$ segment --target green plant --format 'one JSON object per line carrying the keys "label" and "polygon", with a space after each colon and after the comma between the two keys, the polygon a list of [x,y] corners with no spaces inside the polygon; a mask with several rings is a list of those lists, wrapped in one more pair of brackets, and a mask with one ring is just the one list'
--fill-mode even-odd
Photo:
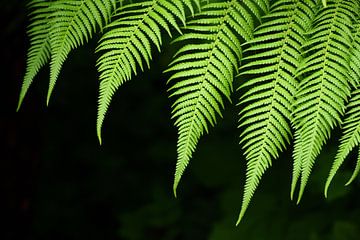
{"label": "green plant", "polygon": [[[172,114],[178,131],[178,155],[174,184],[174,194],[183,173],[189,162],[201,136],[216,124],[218,116],[222,115],[225,99],[231,100],[235,78],[239,81],[240,140],[247,162],[246,180],[241,211],[237,224],[242,219],[263,174],[270,167],[273,160],[279,158],[281,152],[294,140],[293,169],[291,199],[300,180],[300,187],[297,201],[300,201],[315,161],[334,128],[341,125],[343,132],[338,152],[326,183],[325,197],[331,180],[351,150],[360,144],[360,93],[358,89],[360,82],[360,21],[358,0],[336,0],[319,2],[315,0],[148,0],[137,1],[117,0],[32,0],[29,5],[31,21],[28,31],[30,39],[26,72],[19,99],[18,109],[36,74],[45,64],[50,63],[50,81],[47,99],[48,103],[62,66],[70,51],[84,44],[97,32],[101,37],[97,49],[99,56],[97,65],[100,76],[100,84],[97,125],[97,132],[101,144],[101,128],[112,98],[117,89],[139,71],[150,67],[154,47],[161,52],[164,31],[180,46],[166,72],[171,75],[168,81],[170,96],[174,101]],[[360,157],[349,183],[354,180],[360,169]]]}

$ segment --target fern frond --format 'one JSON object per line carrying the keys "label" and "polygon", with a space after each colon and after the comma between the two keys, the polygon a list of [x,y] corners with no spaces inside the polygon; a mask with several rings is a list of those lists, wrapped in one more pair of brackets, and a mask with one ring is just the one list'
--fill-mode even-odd
{"label": "fern frond", "polygon": [[[314,22],[314,27],[310,33],[311,36],[305,45],[307,56],[304,60],[298,71],[298,75],[303,77],[300,83],[296,96],[294,116],[295,137],[294,156],[294,166],[300,166],[301,183],[298,198],[298,203],[302,196],[314,163],[322,148],[330,136],[331,131],[341,120],[345,107],[345,103],[350,93],[350,89],[348,81],[348,74],[349,64],[348,62],[352,36],[352,23],[357,7],[355,3],[351,0],[338,0],[336,1],[328,1],[328,6],[320,11]],[[298,176],[293,176],[292,192],[294,192]]]}
{"label": "fern frond", "polygon": [[17,112],[20,108],[26,94],[29,88],[32,83],[34,78],[42,67],[49,62],[50,58],[50,45],[49,40],[50,24],[48,24],[49,18],[52,12],[50,8],[51,1],[37,0],[33,0],[29,3],[30,15],[29,13],[31,23],[29,24],[27,33],[30,39],[30,46],[27,55],[26,72],[24,77],[22,86],[18,101]]}
{"label": "fern frond", "polygon": [[192,2],[197,2],[192,0],[150,0],[142,2],[133,3],[120,8],[118,14],[114,16],[115,20],[107,26],[107,31],[103,36],[96,51],[103,52],[97,63],[98,69],[100,73],[100,92],[98,106],[97,129],[97,135],[101,144],[101,130],[105,115],[109,106],[111,100],[117,88],[132,77],[132,73],[136,75],[138,65],[143,71],[145,63],[150,68],[150,61],[152,57],[152,45],[155,45],[159,52],[162,44],[162,36],[161,29],[165,29],[171,37],[172,27],[181,33],[178,22],[179,20],[185,25],[185,13],[182,5],[189,7],[191,12],[194,12]]}
{"label": "fern frond", "polygon": [[[328,189],[331,183],[333,178],[340,167],[348,155],[354,147],[359,145],[360,137],[359,133],[360,129],[360,115],[356,111],[360,111],[360,93],[358,89],[352,93],[352,96],[347,107],[346,116],[343,126],[343,135],[340,141],[340,145],[325,185],[325,192],[324,190],[325,197],[327,197]],[[348,78],[349,82],[355,90],[360,84],[360,19],[357,19],[357,23],[355,25],[355,29],[353,35],[353,41],[352,45],[349,66],[350,64],[349,74]],[[347,184],[351,183],[356,176],[359,168],[359,164],[357,164],[353,175]]]}
{"label": "fern frond", "polygon": [[350,66],[349,75],[349,82],[354,89],[359,87],[360,85],[360,17],[359,17],[354,27],[355,31],[354,30],[353,38],[352,47],[350,51],[351,52],[349,66]]}
{"label": "fern frond", "polygon": [[[359,146],[360,142],[360,89],[354,91],[347,107],[346,117],[343,126],[343,135],[341,138],[340,143],[337,154],[333,163],[330,173],[326,182],[325,189],[325,196],[327,196],[328,189],[333,178],[340,167],[346,158],[353,149],[354,148]],[[354,173],[350,179],[347,184],[351,183],[357,175],[359,170],[359,159],[356,167]]]}
{"label": "fern frond", "polygon": [[352,175],[345,185],[346,186],[347,186],[353,182],[358,175],[360,171],[360,147],[358,147],[358,156],[355,168]]}
{"label": "fern frond", "polygon": [[241,74],[246,81],[239,89],[248,89],[240,99],[240,105],[244,106],[240,113],[239,127],[243,128],[240,139],[247,162],[246,180],[241,210],[238,222],[242,219],[247,208],[264,172],[272,165],[272,159],[278,158],[280,152],[284,150],[290,142],[291,132],[290,122],[295,92],[298,84],[294,74],[300,63],[301,57],[301,47],[305,41],[305,33],[311,21],[317,1],[289,0],[281,0],[275,2],[270,8],[270,14],[263,16],[263,23],[256,29],[253,39],[247,43],[253,45],[245,50],[243,59],[246,63],[240,68]]}
{"label": "fern frond", "polygon": [[177,150],[178,156],[174,180],[173,189],[176,197],[176,190],[182,175],[192,156],[200,137],[212,126],[216,124],[217,115],[221,116],[224,105],[223,97],[230,99],[234,74],[239,65],[241,54],[241,47],[240,38],[247,40],[251,39],[254,26],[251,10],[260,15],[260,7],[251,0],[241,1],[231,0],[233,1],[215,2],[211,1],[203,7],[201,11],[194,20],[189,22],[187,26],[187,32],[175,41],[187,43],[177,53],[168,70],[173,73],[168,82],[172,84],[170,88],[171,97],[177,97],[172,107],[172,118],[176,118],[175,125],[178,129],[178,137]]}
{"label": "fern frond", "polygon": [[53,13],[51,16],[51,21],[48,23],[51,25],[50,40],[51,52],[50,75],[50,80],[47,98],[47,105],[48,103],[52,92],[60,72],[62,66],[70,51],[82,45],[90,39],[95,31],[102,28],[109,20],[115,7],[116,1],[114,0],[104,0],[100,1],[96,0],[56,0],[51,6]]}

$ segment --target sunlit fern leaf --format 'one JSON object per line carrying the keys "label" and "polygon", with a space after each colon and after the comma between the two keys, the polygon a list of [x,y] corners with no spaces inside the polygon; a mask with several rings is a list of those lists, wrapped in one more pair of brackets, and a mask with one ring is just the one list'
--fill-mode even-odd
{"label": "sunlit fern leaf", "polygon": [[175,125],[178,129],[178,141],[177,148],[178,156],[173,189],[176,196],[176,190],[182,175],[192,156],[200,137],[209,130],[209,125],[215,126],[217,115],[220,115],[224,106],[223,96],[230,100],[230,95],[232,91],[232,83],[234,75],[234,71],[239,67],[239,62],[241,55],[241,46],[240,39],[248,40],[251,39],[254,26],[249,8],[256,12],[261,12],[256,8],[260,8],[254,2],[248,1],[234,1],[215,2],[211,1],[202,7],[201,12],[195,16],[195,19],[189,22],[186,28],[186,33],[175,41],[185,43],[185,44],[177,53],[168,70],[173,73],[168,82],[172,84],[169,90],[171,93],[171,97],[177,97],[173,105],[172,118],[176,118]]}
{"label": "sunlit fern leaf", "polygon": [[[346,117],[343,126],[343,135],[341,138],[340,143],[337,154],[334,161],[328,178],[326,182],[325,189],[325,196],[327,196],[328,189],[333,178],[340,167],[346,158],[353,149],[354,148],[359,146],[360,142],[360,90],[358,89],[353,92],[353,93],[348,105],[346,113]],[[353,175],[347,184],[351,183],[357,175],[359,171],[359,162],[358,162]]]}
{"label": "sunlit fern leaf", "polygon": [[247,163],[246,180],[241,211],[238,222],[242,219],[247,208],[263,174],[271,165],[272,159],[278,158],[279,154],[290,143],[291,135],[290,121],[293,103],[297,85],[295,74],[301,59],[301,46],[305,41],[305,33],[311,22],[316,1],[290,0],[280,0],[271,5],[269,13],[262,18],[263,23],[255,30],[254,39],[248,42],[251,46],[244,51],[244,65],[240,68],[241,74],[246,81],[239,89],[246,89],[240,100],[240,104],[243,108],[240,113],[240,126],[243,130],[240,137]]}
{"label": "sunlit fern leaf", "polygon": [[353,35],[354,37],[353,38],[352,47],[350,51],[351,52],[350,59],[349,81],[353,88],[357,88],[360,84],[360,18],[358,18],[354,28],[355,30]]}
{"label": "sunlit fern leaf", "polygon": [[[351,31],[353,18],[357,7],[353,0],[339,0],[337,1],[328,1],[328,6],[318,13],[314,22],[314,26],[310,33],[310,38],[305,45],[307,55],[299,69],[298,74],[303,76],[296,94],[296,98],[294,116],[295,138],[294,151],[294,166],[301,166],[301,181],[298,199],[298,203],[302,196],[314,163],[322,148],[330,136],[331,130],[339,123],[344,112],[346,100],[350,94],[349,83],[347,82],[349,65],[348,61],[352,35]],[[296,181],[292,186],[292,193],[296,185]],[[297,176],[292,176],[295,181]]]}
{"label": "sunlit fern leaf", "polygon": [[53,12],[49,24],[51,25],[50,40],[51,52],[50,75],[50,81],[47,99],[47,103],[48,103],[62,66],[70,51],[86,43],[92,36],[95,31],[102,28],[109,20],[115,7],[116,0],[104,0],[100,1],[96,0],[58,0],[51,4],[51,9]]}
{"label": "sunlit fern leaf", "polygon": [[[358,89],[352,93],[352,96],[348,105],[346,113],[346,117],[343,126],[343,135],[341,139],[339,148],[332,167],[325,185],[325,196],[327,196],[328,189],[331,183],[333,178],[340,167],[350,152],[354,147],[359,145],[360,137],[359,133],[360,129],[360,115],[356,111],[360,111],[360,93]],[[360,19],[358,19],[354,29],[352,47],[350,51],[350,62],[349,77],[348,75],[349,82],[355,90],[360,84]],[[353,175],[348,183],[352,182],[355,176],[358,174],[359,164],[357,164]]]}
{"label": "sunlit fern leaf", "polygon": [[52,12],[49,6],[51,3],[51,1],[37,0],[33,0],[29,3],[30,17],[30,22],[27,33],[30,39],[30,45],[27,56],[27,64],[26,71],[23,82],[19,98],[17,110],[19,109],[28,90],[34,78],[42,67],[49,62],[50,58],[50,45],[49,40],[50,24],[48,24],[49,18]]}
{"label": "sunlit fern leaf", "polygon": [[178,20],[185,24],[185,13],[182,7],[184,5],[190,8],[190,12],[194,12],[192,3],[197,1],[189,0],[149,0],[126,5],[117,10],[119,13],[114,16],[112,21],[106,28],[106,32],[102,37],[98,46],[97,51],[102,53],[97,63],[98,69],[100,73],[100,89],[97,124],[97,133],[101,144],[101,129],[105,115],[108,109],[111,100],[117,88],[132,77],[132,75],[137,73],[137,65],[142,71],[145,65],[149,68],[152,55],[152,46],[155,45],[159,52],[162,42],[162,36],[161,29],[165,29],[170,36],[173,28],[180,32]]}
{"label": "sunlit fern leaf", "polygon": [[[359,147],[358,148],[358,156],[355,168],[352,175],[345,185],[346,186],[350,184],[355,180],[358,175],[360,171],[360,147]],[[359,143],[358,145],[359,146]]]}

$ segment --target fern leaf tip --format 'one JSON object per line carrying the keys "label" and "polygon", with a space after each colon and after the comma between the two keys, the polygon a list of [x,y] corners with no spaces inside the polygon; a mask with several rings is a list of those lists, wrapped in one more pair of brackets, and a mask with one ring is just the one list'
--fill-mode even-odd
{"label": "fern leaf tip", "polygon": [[239,225],[243,218],[245,213],[246,209],[242,208],[240,212],[239,216],[236,222],[235,226],[239,226]]}
{"label": "fern leaf tip", "polygon": [[345,186],[349,186],[353,181],[352,177],[351,179],[350,179],[343,185]]}
{"label": "fern leaf tip", "polygon": [[98,130],[97,132],[97,136],[99,143],[100,147],[102,145],[102,141],[101,130]]}
{"label": "fern leaf tip", "polygon": [[297,205],[299,205],[301,201],[303,193],[303,191],[300,191],[298,197],[296,204]]}
{"label": "fern leaf tip", "polygon": [[324,193],[325,198],[327,198],[328,194],[329,187],[331,182],[331,179],[328,179],[325,184]]}
{"label": "fern leaf tip", "polygon": [[177,198],[177,190],[178,182],[174,182],[173,187],[173,193],[175,198]]}
{"label": "fern leaf tip", "polygon": [[16,112],[19,112],[22,105],[22,100],[19,100],[16,108]]}

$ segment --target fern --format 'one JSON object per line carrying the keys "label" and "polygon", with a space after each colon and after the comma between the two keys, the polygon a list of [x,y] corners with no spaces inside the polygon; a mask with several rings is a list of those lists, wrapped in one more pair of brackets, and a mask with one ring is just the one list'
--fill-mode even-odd
{"label": "fern", "polygon": [[[327,192],[331,182],[337,171],[340,167],[353,148],[359,146],[360,142],[360,89],[354,91],[348,105],[347,117],[345,118],[343,130],[343,135],[340,141],[340,145],[332,167],[328,178],[326,182],[325,191],[325,196],[327,196]],[[346,184],[347,185],[351,183],[355,178],[357,176],[360,169],[360,156],[353,174],[350,179]]]}
{"label": "fern", "polygon": [[[347,107],[347,111],[345,120],[343,126],[343,135],[340,141],[340,145],[332,167],[325,185],[325,196],[327,197],[328,189],[333,178],[340,167],[348,155],[354,147],[359,145],[360,137],[360,91],[356,90],[352,92],[352,96]],[[360,25],[358,20],[355,28],[352,47],[350,53],[351,51],[349,66],[350,64],[349,75],[349,83],[355,88],[360,85]],[[360,158],[359,159],[353,175],[346,185],[350,184],[356,176],[359,170]]]}
{"label": "fern", "polygon": [[[254,26],[250,11],[243,6],[246,6],[259,16],[259,7],[250,1],[245,1],[241,2],[234,0],[226,2],[211,2],[202,7],[202,11],[196,15],[196,19],[189,22],[187,28],[187,33],[176,40],[178,42],[190,42],[182,47],[177,53],[168,70],[173,73],[168,82],[173,84],[169,90],[171,93],[170,97],[177,97],[173,105],[172,118],[176,118],[175,125],[178,129],[178,157],[173,188],[175,196],[177,187],[184,171],[190,160],[198,142],[203,133],[208,131],[210,125],[215,125],[217,115],[221,115],[222,108],[224,107],[223,97],[226,97],[231,102],[230,97],[232,90],[232,84],[234,73],[238,67],[241,56],[240,37],[245,40],[249,40],[252,36],[252,30]],[[260,1],[262,7],[266,7],[265,2]]]}
{"label": "fern", "polygon": [[264,23],[256,29],[254,39],[246,43],[253,45],[244,51],[247,56],[242,59],[247,62],[241,68],[241,73],[247,81],[240,87],[247,90],[242,96],[240,104],[245,106],[240,113],[240,127],[244,128],[240,136],[247,162],[246,180],[242,206],[239,218],[241,220],[265,170],[271,166],[271,160],[279,157],[279,153],[290,143],[291,135],[291,128],[289,122],[291,118],[293,98],[297,85],[295,73],[300,63],[301,57],[300,47],[305,43],[305,32],[310,24],[314,9],[316,5],[315,1],[290,0],[282,1],[274,2],[270,9],[270,13],[263,18]]}
{"label": "fern", "polygon": [[94,0],[58,0],[51,5],[53,13],[51,17],[51,21],[49,23],[51,26],[51,36],[50,40],[51,50],[50,81],[47,99],[47,103],[48,103],[62,66],[70,51],[83,44],[89,40],[94,32],[99,28],[102,28],[104,24],[108,22],[113,10],[115,6],[115,0],[104,0],[100,1]]}
{"label": "fern", "polygon": [[311,37],[305,45],[308,55],[299,69],[298,74],[305,77],[301,81],[296,97],[294,116],[294,124],[296,131],[295,135],[294,158],[294,172],[291,192],[293,193],[298,179],[301,174],[301,181],[298,199],[298,203],[302,196],[312,168],[316,158],[319,154],[322,147],[330,136],[331,131],[341,120],[341,118],[344,113],[345,103],[350,93],[347,72],[349,68],[348,60],[349,58],[349,48],[351,45],[351,32],[353,17],[355,14],[356,6],[354,2],[350,0],[329,1],[327,7],[322,10],[315,19],[314,27],[310,33]]}
{"label": "fern", "polygon": [[[170,97],[175,100],[172,106],[172,117],[178,130],[177,159],[173,188],[175,196],[178,185],[201,137],[217,123],[227,101],[231,102],[235,75],[239,76],[240,86],[237,92],[241,95],[238,103],[241,107],[239,125],[241,130],[240,141],[245,156],[247,168],[242,204],[237,224],[241,221],[264,173],[288,146],[294,137],[293,166],[291,189],[291,199],[300,180],[298,203],[302,196],[317,157],[331,135],[332,129],[338,125],[344,115],[343,132],[338,151],[325,186],[325,195],[334,176],[348,155],[360,142],[360,30],[359,1],[355,0],[289,0],[133,0],[31,0],[29,5],[30,13],[30,22],[28,30],[30,45],[27,56],[27,67],[19,98],[18,110],[38,70],[50,61],[50,80],[47,98],[48,103],[64,62],[72,50],[86,43],[97,32],[101,31],[97,51],[100,55],[97,62],[100,79],[97,124],[97,133],[101,144],[101,128],[112,98],[117,89],[140,71],[150,67],[154,50],[161,51],[164,31],[180,47],[166,71],[171,74],[168,81]],[[351,183],[360,172],[360,153],[353,174],[347,183]]]}
{"label": "fern", "polygon": [[193,12],[192,0],[176,0],[172,1],[162,0],[149,0],[147,1],[139,2],[126,5],[118,9],[119,13],[114,16],[115,20],[106,26],[107,30],[100,41],[97,51],[103,53],[97,63],[100,74],[100,91],[97,124],[97,133],[101,144],[101,129],[106,112],[116,89],[126,81],[131,79],[133,73],[137,74],[137,66],[144,70],[144,62],[149,68],[152,55],[152,44],[160,51],[162,42],[161,28],[165,29],[171,37],[171,26],[181,33],[178,23],[178,20],[185,24],[185,12],[183,6],[185,4]]}
{"label": "fern", "polygon": [[30,10],[30,18],[31,23],[29,24],[27,33],[30,39],[30,47],[28,51],[27,58],[27,64],[26,71],[23,82],[20,94],[18,103],[17,110],[19,110],[26,94],[33,81],[34,78],[42,67],[49,62],[50,58],[50,45],[49,41],[50,33],[49,35],[50,29],[49,18],[52,12],[49,7],[51,2],[42,0],[32,0],[28,6]]}

